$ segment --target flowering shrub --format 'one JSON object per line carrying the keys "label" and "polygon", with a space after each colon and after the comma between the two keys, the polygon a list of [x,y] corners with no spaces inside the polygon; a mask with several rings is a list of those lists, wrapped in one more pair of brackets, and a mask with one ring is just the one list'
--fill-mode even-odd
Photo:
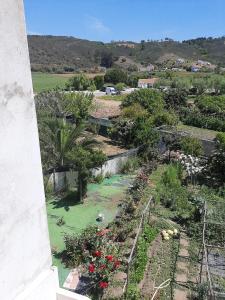
{"label": "flowering shrub", "polygon": [[105,253],[99,250],[96,250],[90,257],[90,262],[87,263],[88,274],[91,280],[94,284],[94,288],[93,288],[96,292],[100,292],[104,289],[106,289],[109,285],[109,279],[112,274],[119,268],[121,264],[120,260],[118,260],[116,256],[111,254],[106,255]]}
{"label": "flowering shrub", "polygon": [[143,172],[139,173],[133,183],[133,185],[130,189],[130,193],[135,201],[139,201],[143,195],[143,193],[149,182],[149,179],[147,175]]}
{"label": "flowering shrub", "polygon": [[200,159],[191,155],[186,155],[182,153],[178,156],[178,161],[179,161],[185,170],[187,172],[188,176],[195,176],[199,174],[204,170],[205,166],[203,165],[203,161]]}
{"label": "flowering shrub", "polygon": [[89,261],[89,257],[93,255],[96,257],[101,257],[101,252],[103,248],[104,250],[105,245],[111,245],[112,241],[110,241],[112,235],[110,231],[106,229],[99,230],[97,226],[93,226],[86,229],[79,235],[64,235],[64,239],[66,250],[66,257],[65,262],[68,267],[74,267],[86,262]]}

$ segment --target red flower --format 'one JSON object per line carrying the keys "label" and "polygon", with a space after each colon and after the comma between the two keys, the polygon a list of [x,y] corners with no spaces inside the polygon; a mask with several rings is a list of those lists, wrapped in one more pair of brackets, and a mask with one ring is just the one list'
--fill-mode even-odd
{"label": "red flower", "polygon": [[94,252],[93,255],[95,257],[101,257],[102,254],[101,251],[98,250]]}
{"label": "red flower", "polygon": [[90,264],[89,267],[89,271],[90,273],[94,273],[95,269],[95,265],[94,264]]}
{"label": "red flower", "polygon": [[103,289],[108,287],[108,283],[103,281],[99,283],[99,287]]}
{"label": "red flower", "polygon": [[106,258],[107,260],[112,262],[113,260],[113,256],[111,255],[107,255]]}
{"label": "red flower", "polygon": [[101,269],[99,270],[104,270],[106,267],[106,265],[104,264],[99,267]]}
{"label": "red flower", "polygon": [[121,261],[116,260],[114,263],[114,267],[117,268],[119,267],[121,263],[119,262]]}

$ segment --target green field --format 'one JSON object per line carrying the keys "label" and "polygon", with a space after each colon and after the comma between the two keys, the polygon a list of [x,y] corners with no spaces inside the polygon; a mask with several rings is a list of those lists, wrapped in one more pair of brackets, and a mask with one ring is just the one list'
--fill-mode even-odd
{"label": "green field", "polygon": [[122,102],[126,97],[128,95],[121,94],[123,95],[109,95],[101,96],[98,98],[104,100],[108,100],[121,101]]}
{"label": "green field", "polygon": [[42,91],[49,90],[53,89],[57,87],[64,88],[65,86],[65,84],[68,80],[68,76],[66,76],[63,74],[54,74],[42,73],[36,72],[38,73],[32,73],[33,87],[35,93],[38,93]]}
{"label": "green field", "polygon": [[[89,184],[87,197],[85,200],[84,204],[80,204],[76,199],[75,193],[71,193],[65,198],[52,198],[47,201],[47,210],[51,247],[58,253],[64,250],[64,242],[63,240],[64,234],[78,234],[89,225],[98,225],[104,227],[115,218],[118,210],[118,204],[124,199],[126,191],[129,185],[133,181],[133,176],[123,175],[115,175],[110,178],[105,180],[100,184]],[[58,267],[60,283],[61,287],[70,271],[63,266],[60,259],[57,255],[53,257],[53,264]],[[103,223],[98,223],[96,219],[99,213],[103,213],[105,217]],[[66,223],[62,226],[57,226],[57,220],[62,217]]]}

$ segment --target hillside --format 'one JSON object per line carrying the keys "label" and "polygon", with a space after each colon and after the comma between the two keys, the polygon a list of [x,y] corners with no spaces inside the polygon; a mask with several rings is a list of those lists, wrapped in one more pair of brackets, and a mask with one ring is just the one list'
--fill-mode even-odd
{"label": "hillside", "polygon": [[33,71],[49,71],[58,72],[63,71],[72,72],[82,68],[95,68],[100,66],[109,67],[114,63],[123,57],[127,58],[129,64],[146,65],[150,63],[154,64],[170,57],[181,57],[188,60],[193,60],[200,59],[210,61],[211,63],[218,64],[225,67],[225,37],[219,38],[202,38],[180,42],[169,40],[161,42],[157,41],[148,41],[140,43],[126,42],[114,42],[106,44],[101,42],[97,42],[79,39],[72,37],[42,36],[28,36],[28,40],[32,67]]}

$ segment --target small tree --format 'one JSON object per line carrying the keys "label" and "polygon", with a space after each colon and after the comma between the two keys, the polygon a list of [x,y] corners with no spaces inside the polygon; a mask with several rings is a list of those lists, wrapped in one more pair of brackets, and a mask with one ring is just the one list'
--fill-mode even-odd
{"label": "small tree", "polygon": [[126,83],[127,81],[127,72],[124,71],[120,69],[111,69],[106,72],[105,78],[105,82],[116,84],[119,83]]}
{"label": "small tree", "polygon": [[63,95],[62,100],[61,100],[63,104],[64,114],[66,116],[72,116],[77,126],[82,123],[86,121],[88,118],[90,113],[94,106],[93,102],[93,98],[94,98],[92,93],[68,93]]}
{"label": "small tree", "polygon": [[75,169],[78,171],[78,195],[81,202],[86,195],[88,179],[89,178],[91,174],[90,169],[94,168],[101,167],[106,160],[107,158],[105,154],[100,150],[96,150],[92,148],[96,145],[96,142],[92,140],[84,140],[82,141],[70,150],[69,154],[68,152],[67,158],[70,163],[73,167]]}
{"label": "small tree", "polygon": [[104,84],[104,76],[100,76],[98,75],[94,77],[94,82],[97,89],[100,90],[103,88]]}
{"label": "small tree", "polygon": [[117,91],[118,91],[120,95],[121,93],[124,89],[126,86],[124,83],[117,83],[119,84],[115,84],[117,85],[115,86]]}
{"label": "small tree", "polygon": [[68,83],[67,84],[67,89],[71,89],[77,91],[83,91],[88,90],[88,88],[92,85],[92,81],[88,79],[86,75],[82,74],[81,75],[77,75],[69,79]]}

